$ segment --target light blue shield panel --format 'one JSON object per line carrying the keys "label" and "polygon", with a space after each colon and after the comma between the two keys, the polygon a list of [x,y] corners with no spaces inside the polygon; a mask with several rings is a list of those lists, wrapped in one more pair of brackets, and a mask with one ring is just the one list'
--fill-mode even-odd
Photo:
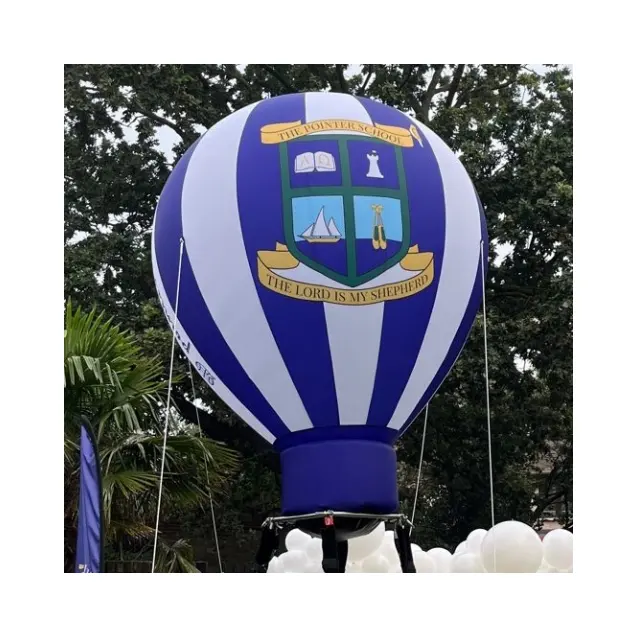
{"label": "light blue shield panel", "polygon": [[347,247],[343,197],[331,195],[318,196],[298,197],[292,198],[292,222],[294,241],[293,246],[289,246],[300,259],[310,267],[328,276],[332,274],[347,275]]}
{"label": "light blue shield panel", "polygon": [[394,263],[394,257],[401,252],[406,252],[407,247],[403,241],[403,218],[400,199],[378,196],[357,196],[354,199],[355,228],[356,244],[356,261],[357,275],[371,274],[379,275]]}

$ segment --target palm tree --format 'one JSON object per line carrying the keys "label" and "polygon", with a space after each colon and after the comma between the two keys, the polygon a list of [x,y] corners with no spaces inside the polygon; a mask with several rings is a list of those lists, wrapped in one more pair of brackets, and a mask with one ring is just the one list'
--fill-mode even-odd
{"label": "palm tree", "polygon": [[[66,305],[64,343],[64,391],[65,539],[65,563],[70,566],[73,561],[79,485],[79,437],[81,416],[87,417],[93,426],[101,462],[105,529],[105,547],[122,555],[133,550],[143,556],[152,546],[158,497],[159,473],[163,443],[163,430],[166,406],[162,399],[166,396],[161,361],[144,356],[133,335],[122,330],[104,315],[73,308],[70,301]],[[170,409],[170,424],[167,442],[162,499],[162,519],[177,518],[180,514],[209,505],[209,500],[224,491],[227,479],[238,463],[236,454],[221,444],[201,436],[196,427],[174,417],[175,409]],[[167,541],[160,536],[157,570],[196,571],[188,543],[181,539]]]}

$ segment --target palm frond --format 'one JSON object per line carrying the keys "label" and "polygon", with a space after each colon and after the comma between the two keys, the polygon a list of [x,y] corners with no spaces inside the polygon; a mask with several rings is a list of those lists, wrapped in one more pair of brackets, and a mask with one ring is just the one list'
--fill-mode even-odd
{"label": "palm frond", "polygon": [[[78,446],[81,416],[87,416],[95,428],[102,473],[103,507],[106,538],[120,542],[127,540],[143,544],[152,536],[158,501],[158,487],[163,447],[163,422],[168,408],[171,423],[167,440],[162,500],[162,515],[176,516],[207,504],[210,493],[214,497],[226,488],[228,477],[238,466],[238,455],[223,445],[207,438],[200,438],[188,423],[182,422],[164,402],[163,366],[158,359],[145,357],[132,334],[122,330],[102,313],[74,308],[69,301],[66,307],[64,341],[65,438],[64,442],[65,484],[74,490],[65,506],[65,526],[75,526],[79,461]],[[171,545],[162,543],[163,570],[170,572],[196,572],[192,560],[192,549],[183,539]]]}
{"label": "palm frond", "polygon": [[93,310],[85,314],[81,308],[74,309],[69,301],[66,308],[64,343],[64,380],[66,425],[71,416],[83,413],[89,416],[98,427],[97,436],[99,441],[107,423],[113,420],[118,428],[128,428],[129,432],[140,428],[140,412],[154,414],[161,402],[159,393],[166,384],[161,378],[162,365],[157,358],[150,359],[142,355],[133,335],[113,325],[111,320]]}
{"label": "palm frond", "polygon": [[64,458],[65,466],[69,466],[74,462],[79,451],[79,445],[71,439],[65,436],[64,441]]}
{"label": "palm frond", "polygon": [[200,572],[196,567],[194,563],[194,555],[191,545],[185,540],[179,539],[172,544],[168,544],[161,540],[158,543],[158,552],[155,570],[158,572],[181,572],[196,573]]}
{"label": "palm frond", "polygon": [[126,536],[136,540],[154,538],[155,529],[145,524],[135,521],[126,521],[118,520],[116,521],[112,521],[109,527],[107,535],[107,539],[114,537]]}
{"label": "palm frond", "polygon": [[155,488],[158,482],[158,477],[155,473],[133,469],[127,469],[105,474],[102,480],[102,487],[104,491],[118,491],[125,499]]}

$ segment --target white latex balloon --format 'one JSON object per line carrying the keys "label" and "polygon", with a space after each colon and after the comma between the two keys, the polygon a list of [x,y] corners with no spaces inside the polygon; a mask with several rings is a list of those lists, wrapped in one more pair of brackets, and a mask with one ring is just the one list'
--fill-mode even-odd
{"label": "white latex balloon", "polygon": [[537,534],[530,526],[518,521],[511,520],[497,524],[489,530],[481,544],[481,556],[483,565],[488,572],[536,572],[542,563],[543,551],[542,542]]}
{"label": "white latex balloon", "polygon": [[398,554],[397,552],[396,545],[392,542],[384,542],[377,548],[376,552],[385,554],[389,555]]}
{"label": "white latex balloon", "polygon": [[309,542],[305,546],[305,552],[309,560],[315,562],[322,562],[323,557],[322,542],[319,538],[311,538]]}
{"label": "white latex balloon", "polygon": [[349,560],[346,564],[346,573],[359,573],[363,572],[362,567],[360,562],[349,562]]}
{"label": "white latex balloon", "polygon": [[461,554],[468,551],[467,541],[462,541],[456,548],[454,552],[454,556],[455,555]]}
{"label": "white latex balloon", "polygon": [[303,572],[309,561],[304,551],[298,550],[292,550],[282,554],[279,558],[281,564],[283,568],[283,572],[290,573],[294,573]]}
{"label": "white latex balloon", "polygon": [[305,550],[306,546],[312,538],[300,530],[295,528],[288,533],[285,538],[285,545],[288,551],[299,550]]}
{"label": "white latex balloon", "polygon": [[382,521],[375,529],[366,535],[352,539],[348,541],[348,559],[352,561],[361,561],[370,556],[380,548],[385,536],[385,525]]}
{"label": "white latex balloon", "polygon": [[567,530],[561,529],[556,529],[549,532],[544,538],[543,544],[545,561],[550,565],[560,570],[565,570],[572,566],[573,560],[573,534]]}
{"label": "white latex balloon", "polygon": [[279,557],[275,556],[270,560],[267,570],[267,573],[283,573],[284,571],[283,566],[281,562]]}
{"label": "white latex balloon", "polygon": [[412,554],[414,554],[417,552],[423,552],[423,549],[419,546],[415,544],[411,543]]}
{"label": "white latex balloon", "polygon": [[480,554],[481,544],[484,538],[487,534],[487,530],[479,528],[471,532],[467,538],[466,543],[466,551],[473,553]]}
{"label": "white latex balloon", "polygon": [[386,550],[388,551],[395,550],[395,543],[394,539],[393,532],[391,532],[391,536],[387,536],[387,531],[380,546],[377,550],[382,552]]}
{"label": "white latex balloon", "polygon": [[455,573],[483,573],[484,569],[479,557],[479,556],[473,553],[465,552],[453,554],[450,565],[450,572]]}
{"label": "white latex balloon", "polygon": [[437,547],[428,551],[427,554],[434,560],[436,567],[436,572],[441,573],[446,572],[450,572],[450,568],[452,556],[450,552],[443,548]]}
{"label": "white latex balloon", "polygon": [[543,560],[540,565],[537,571],[539,573],[545,573],[549,571],[550,565],[544,560]]}
{"label": "white latex balloon", "polygon": [[417,574],[418,573],[433,573],[437,572],[435,560],[424,551],[420,551],[413,554],[413,559]]}
{"label": "white latex balloon", "polygon": [[379,549],[374,553],[372,555],[380,554],[388,560],[391,566],[400,566],[400,560],[397,549],[393,543],[383,543]]}
{"label": "white latex balloon", "polygon": [[308,573],[324,573],[321,563],[316,561],[309,561],[305,563],[303,568],[303,572]]}
{"label": "white latex balloon", "polygon": [[366,558],[361,564],[362,572],[369,573],[387,573],[390,569],[389,561],[382,555],[378,554],[373,554]]}

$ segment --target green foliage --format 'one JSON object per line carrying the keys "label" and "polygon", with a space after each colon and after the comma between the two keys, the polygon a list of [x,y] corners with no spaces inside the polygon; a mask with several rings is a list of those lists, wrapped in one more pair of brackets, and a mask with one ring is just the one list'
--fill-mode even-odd
{"label": "green foliage", "polygon": [[[160,417],[166,413],[160,394],[166,383],[160,379],[161,363],[143,355],[132,334],[125,332],[94,310],[87,313],[69,303],[66,309],[64,343],[65,379],[65,432],[64,447],[65,469],[65,549],[68,565],[72,565],[79,485],[79,424],[82,416],[87,417],[95,429],[102,474],[105,539],[108,551],[113,546],[137,552],[147,552],[154,533],[163,438]],[[198,436],[183,422],[172,422],[167,440],[162,506],[166,519],[194,510],[203,512],[209,504],[209,492],[215,499],[221,495],[237,462],[235,453],[219,443]],[[195,566],[186,566],[188,547],[182,540],[169,546],[162,537],[163,564],[166,568],[188,570]]]}
{"label": "green foliage", "polygon": [[[514,517],[534,523],[545,507],[565,497],[572,502],[572,80],[569,69],[550,64],[540,68],[526,65],[362,65],[353,69],[339,65],[67,65],[65,72],[65,295],[76,300],[89,299],[132,331],[141,350],[158,358],[166,378],[171,338],[156,298],[150,263],[150,230],[157,198],[174,162],[203,130],[236,109],[264,97],[299,91],[328,90],[366,96],[410,112],[431,127],[459,154],[484,203],[491,240],[487,292],[496,518]],[[418,541],[452,546],[471,528],[490,525],[489,489],[481,316],[462,355],[431,405],[425,456],[425,477],[418,508]],[[211,408],[201,426],[247,457],[233,483],[232,497],[223,502],[224,542],[251,535],[256,523],[277,501],[276,462],[259,440],[196,378],[196,394]],[[402,504],[411,512],[422,427],[422,414],[399,445]],[[180,414],[191,417],[192,392],[186,363],[179,356],[176,367],[184,380],[173,389]],[[65,377],[95,374],[95,364],[84,359],[68,361],[65,354]],[[157,410],[152,400],[139,405],[146,420]],[[126,409],[113,407],[119,419],[126,422]],[[246,554],[244,568],[253,558]]]}
{"label": "green foliage", "polygon": [[70,300],[66,308],[64,343],[64,374],[65,422],[78,425],[76,416],[83,414],[97,427],[98,442],[101,437],[104,424],[111,421],[119,428],[134,429],[140,426],[138,413],[153,418],[159,405],[158,391],[165,385],[158,377],[162,367],[158,360],[143,357],[133,335],[122,331],[112,324],[112,319],[106,319],[103,311],[98,315],[95,309],[85,314],[79,307],[74,311]]}

